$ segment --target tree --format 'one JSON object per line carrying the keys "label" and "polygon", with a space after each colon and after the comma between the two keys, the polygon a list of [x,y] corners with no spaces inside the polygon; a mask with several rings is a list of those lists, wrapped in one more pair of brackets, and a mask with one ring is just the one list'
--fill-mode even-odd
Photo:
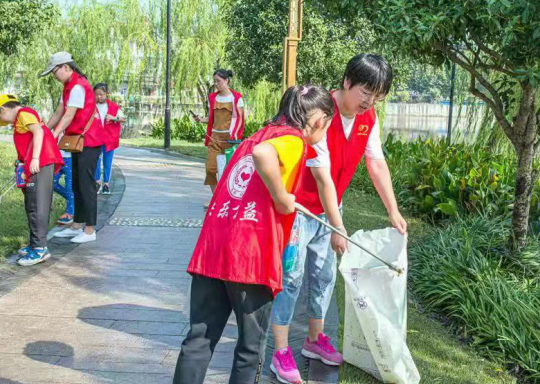
{"label": "tree", "polygon": [[533,161],[540,145],[540,111],[538,99],[540,88],[540,3],[536,0],[472,0],[466,1],[432,0],[311,0],[324,4],[330,15],[341,20],[355,19],[359,15],[373,21],[373,26],[378,36],[392,49],[403,52],[422,61],[429,61],[439,65],[446,61],[455,63],[469,73],[471,93],[486,103],[500,126],[512,144],[517,154],[517,173],[511,244],[515,247],[522,247],[526,242],[532,191],[538,177],[538,170],[533,168]]}
{"label": "tree", "polygon": [[[289,2],[285,0],[236,0],[223,5],[224,18],[229,30],[229,37],[226,47],[226,60],[239,75],[243,84],[252,87],[262,80],[281,85],[282,73],[283,40],[287,34]],[[304,23],[303,40],[299,43],[298,58],[298,81],[315,83],[327,86],[336,86],[340,81],[347,62],[353,55],[372,43],[373,36],[369,29],[362,27],[363,21],[355,21],[353,25],[345,24],[337,20],[329,23],[314,7],[306,6],[304,10]]]}
{"label": "tree", "polygon": [[16,54],[23,43],[28,43],[35,35],[40,33],[43,29],[47,29],[57,12],[55,7],[45,0],[0,0],[0,53],[7,56]]}

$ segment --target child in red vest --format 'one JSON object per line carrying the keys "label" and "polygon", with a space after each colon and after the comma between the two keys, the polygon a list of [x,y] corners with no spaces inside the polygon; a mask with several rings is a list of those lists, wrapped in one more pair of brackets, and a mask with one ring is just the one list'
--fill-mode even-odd
{"label": "child in red vest", "polygon": [[[302,192],[297,198],[299,203],[343,232],[345,231],[340,212],[342,197],[349,185],[365,153],[367,167],[371,178],[387,210],[392,223],[403,235],[406,231],[406,223],[399,211],[393,191],[390,174],[383,154],[378,120],[373,106],[382,100],[389,92],[392,82],[392,69],[381,56],[366,54],[360,54],[350,60],[343,76],[341,89],[333,92],[335,110],[331,125],[325,138],[314,147],[318,156],[306,163],[310,170],[304,173],[302,183]],[[275,347],[271,368],[281,382],[294,384],[302,382],[291,350],[288,345],[288,332],[304,276],[304,270],[308,268],[309,301],[308,305],[309,333],[302,350],[302,356],[319,360],[328,365],[337,366],[343,363],[342,355],[335,350],[328,337],[323,333],[325,316],[330,304],[337,273],[335,251],[343,253],[347,247],[346,241],[317,222],[299,213],[295,223],[297,244],[286,249],[294,253],[294,267],[283,273],[283,291],[277,296],[272,309],[272,325]]]}
{"label": "child in red vest", "polygon": [[[106,143],[102,147],[102,153],[98,161],[95,173],[95,180],[100,186],[98,194],[110,195],[110,183],[114,153],[115,149],[119,147],[119,143],[121,130],[121,124],[125,122],[124,115],[118,104],[108,99],[109,90],[107,84],[103,83],[99,83],[94,86],[94,91],[96,98],[98,112],[107,135]],[[101,164],[103,161],[103,183],[101,186]]]}
{"label": "child in red vest", "polygon": [[183,343],[174,378],[174,384],[202,384],[215,347],[232,312],[236,315],[239,335],[229,384],[257,383],[263,360],[270,313],[274,297],[282,288],[282,254],[289,237],[294,219],[295,195],[299,190],[303,170],[312,145],[324,137],[334,109],[331,95],[322,87],[307,85],[291,87],[283,96],[278,114],[271,123],[242,143],[236,151],[218,184],[208,210],[200,236],[188,269],[193,276],[191,295],[190,331]]}
{"label": "child in red vest", "polygon": [[23,107],[14,95],[0,95],[0,126],[12,124],[14,133],[14,142],[18,157],[18,161],[23,164],[26,186],[22,188],[24,194],[25,206],[30,233],[28,246],[20,249],[18,264],[22,266],[30,266],[43,262],[51,256],[47,246],[47,237],[50,213],[53,195],[53,181],[54,175],[64,164],[56,142],[51,132],[42,122],[37,112],[30,108]]}

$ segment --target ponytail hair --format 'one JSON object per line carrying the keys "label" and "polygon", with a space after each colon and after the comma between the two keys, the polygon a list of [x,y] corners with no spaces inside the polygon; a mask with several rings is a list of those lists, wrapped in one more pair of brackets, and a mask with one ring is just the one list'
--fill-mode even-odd
{"label": "ponytail hair", "polygon": [[230,82],[230,80],[233,76],[234,74],[232,70],[220,69],[219,69],[214,72],[213,76],[218,76],[221,78]]}
{"label": "ponytail hair", "polygon": [[67,65],[75,72],[81,76],[85,78],[87,78],[87,77],[77,65],[74,61],[64,64]]}
{"label": "ponytail hair", "polygon": [[107,94],[109,93],[108,83],[97,83],[93,88],[94,92],[98,90],[101,90]]}
{"label": "ponytail hair", "polygon": [[307,85],[292,86],[286,91],[281,100],[278,113],[269,123],[273,125],[288,125],[302,130],[306,126],[310,116],[315,110],[319,109],[328,116],[331,117],[334,112],[334,103],[330,93],[325,87],[307,84]]}

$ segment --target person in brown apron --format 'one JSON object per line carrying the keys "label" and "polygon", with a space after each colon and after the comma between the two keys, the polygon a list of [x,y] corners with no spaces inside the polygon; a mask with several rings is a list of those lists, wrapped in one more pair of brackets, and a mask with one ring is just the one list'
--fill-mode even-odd
{"label": "person in brown apron", "polygon": [[[241,140],[243,135],[245,118],[244,113],[244,102],[241,94],[229,88],[230,79],[233,75],[232,71],[221,69],[214,72],[214,84],[216,92],[209,95],[209,116],[205,118],[201,118],[195,115],[194,117],[197,122],[203,122],[207,123],[207,131],[205,144],[208,148],[208,154],[206,164],[206,176],[204,184],[209,185],[213,193],[217,185],[217,156],[225,153],[225,150],[231,147],[229,140]],[[205,204],[205,208],[208,208],[208,204]]]}

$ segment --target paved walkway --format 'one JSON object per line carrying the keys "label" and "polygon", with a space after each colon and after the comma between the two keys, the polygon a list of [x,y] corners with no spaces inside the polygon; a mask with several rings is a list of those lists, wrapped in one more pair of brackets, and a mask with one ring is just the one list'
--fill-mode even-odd
{"label": "paved walkway", "polygon": [[[32,274],[7,293],[0,292],[0,384],[82,383],[170,384],[181,344],[188,330],[189,276],[185,271],[195,245],[204,214],[202,206],[210,194],[202,187],[204,171],[202,162],[167,155],[162,152],[131,148],[120,148],[115,159],[125,178],[126,189],[117,209],[98,234],[98,241],[78,247],[48,266],[37,266],[39,273]],[[231,318],[213,359],[205,383],[227,383],[237,334],[235,320]],[[303,373],[313,372],[311,383],[336,382],[337,370],[325,371],[322,378],[316,377],[321,368],[319,363],[310,365],[302,361]],[[298,351],[305,336],[301,305],[293,334],[294,346]],[[336,308],[334,303],[329,328],[332,333],[337,332]],[[57,239],[55,243],[61,248],[63,240]],[[263,381],[271,382],[266,374]],[[268,362],[264,372],[268,373]]]}

